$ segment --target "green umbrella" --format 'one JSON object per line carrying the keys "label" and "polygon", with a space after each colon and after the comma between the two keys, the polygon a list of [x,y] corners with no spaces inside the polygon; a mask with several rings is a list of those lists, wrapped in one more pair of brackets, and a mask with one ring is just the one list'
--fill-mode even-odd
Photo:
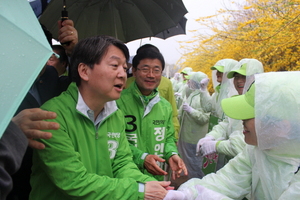
{"label": "green umbrella", "polygon": [[0,0],[0,22],[1,26],[0,33],[0,58],[1,64],[0,79],[1,83],[0,90],[0,138],[16,110],[28,91],[37,76],[53,52],[33,11],[28,2],[24,0]]}
{"label": "green umbrella", "polygon": [[[182,0],[74,0],[66,1],[66,9],[68,12],[69,18],[74,21],[75,27],[77,29],[80,39],[96,35],[109,35],[117,38],[126,43],[137,39],[154,36],[162,31],[177,25],[182,18],[187,12]],[[52,0],[49,4],[40,18],[40,22],[46,26],[48,30],[52,33],[54,38],[57,39],[58,27],[57,22],[61,16],[61,11],[63,7],[63,0]]]}

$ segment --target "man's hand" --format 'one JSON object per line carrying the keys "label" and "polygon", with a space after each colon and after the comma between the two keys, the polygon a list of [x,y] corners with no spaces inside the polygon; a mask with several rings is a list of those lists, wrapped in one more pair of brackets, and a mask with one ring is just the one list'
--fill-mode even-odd
{"label": "man's hand", "polygon": [[185,176],[189,175],[188,174],[187,168],[186,167],[183,161],[179,156],[175,154],[176,155],[174,155],[170,157],[168,162],[169,162],[170,167],[172,171],[172,179],[175,180],[175,179],[180,177],[180,175],[182,172],[183,171]]}
{"label": "man's hand", "polygon": [[76,29],[74,28],[74,24],[72,20],[64,20],[62,23],[59,19],[58,24],[59,30],[58,39],[60,42],[61,43],[65,43],[69,42],[69,44],[67,45],[63,45],[63,46],[65,49],[67,55],[70,56],[71,56],[72,53],[75,46],[78,42],[78,33]]}
{"label": "man's hand", "polygon": [[145,192],[144,199],[147,200],[155,200],[162,199],[166,196],[167,192],[167,190],[171,190],[175,188],[171,187],[170,186],[171,182],[169,181],[164,181],[160,182],[156,181],[148,181],[150,182],[146,182],[145,187]]}
{"label": "man's hand", "polygon": [[163,170],[157,165],[157,161],[160,162],[165,162],[165,160],[156,155],[152,155],[150,154],[148,155],[147,155],[144,162],[144,166],[147,170],[150,173],[154,175],[167,175],[167,172]]}
{"label": "man's hand", "polygon": [[49,139],[52,137],[52,133],[48,132],[40,131],[43,130],[55,130],[59,129],[59,124],[55,122],[50,122],[44,121],[42,120],[49,119],[55,119],[56,117],[56,113],[48,111],[41,110],[40,108],[34,108],[32,109],[27,109],[23,110],[15,116],[12,120],[21,129],[28,139],[28,145],[33,148],[40,149],[44,149],[45,145],[44,144],[34,140],[32,139]]}

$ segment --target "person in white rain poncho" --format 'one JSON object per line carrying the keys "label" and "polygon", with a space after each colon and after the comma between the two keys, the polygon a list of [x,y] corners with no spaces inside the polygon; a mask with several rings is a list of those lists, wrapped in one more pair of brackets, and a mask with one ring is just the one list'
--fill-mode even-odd
{"label": "person in white rain poncho", "polygon": [[178,91],[173,94],[176,96],[176,100],[177,108],[179,109],[182,103],[184,98],[185,98],[189,95],[191,91],[187,86],[187,80],[189,79],[189,75],[192,71],[193,73],[193,69],[189,67],[185,67],[180,73],[182,77],[183,81],[178,85]]}
{"label": "person in white rain poncho", "polygon": [[223,199],[241,199],[249,193],[251,194],[251,199],[259,200],[263,199],[268,200],[289,200],[300,199],[300,174],[299,170],[300,160],[300,153],[299,149],[300,143],[300,94],[299,92],[300,84],[299,80],[300,72],[272,72],[268,73],[260,74],[255,75],[255,82],[246,94],[222,100],[222,107],[226,115],[233,118],[243,120],[245,140],[247,144],[242,153],[233,158],[230,162],[216,173],[209,174],[202,179],[192,179],[181,185],[177,191],[168,192],[165,200],[174,199],[187,200],[198,199],[196,200]]}
{"label": "person in white rain poncho", "polygon": [[213,117],[217,119],[219,119],[215,121],[218,122],[218,120],[222,120],[224,117],[223,111],[222,111],[220,103],[222,99],[227,98],[233,95],[236,95],[237,93],[233,85],[233,81],[232,80],[227,78],[227,75],[238,63],[239,62],[233,59],[222,59],[217,62],[214,66],[210,68],[212,70],[212,79],[213,85],[215,92],[211,95],[213,96],[203,96],[207,98],[205,100],[201,102],[203,109],[208,112],[211,112],[211,117]]}
{"label": "person in white rain poncho", "polygon": [[200,92],[201,85],[201,81],[204,80],[209,81],[206,74],[199,72],[191,72],[189,76],[190,78],[187,83],[188,87],[193,91],[189,96],[184,102],[179,111],[180,130],[179,135],[178,149],[181,156],[185,163],[188,170],[188,178],[202,178],[204,175],[201,170],[202,162],[202,157],[196,156],[195,154],[195,150],[197,142],[200,138],[204,137],[207,132],[208,124],[210,113],[208,112],[204,112],[201,106],[202,96],[206,94]]}
{"label": "person in white rain poncho", "polygon": [[173,87],[174,92],[177,92],[179,88],[180,83],[184,80],[183,79],[180,73],[176,72],[178,73],[175,73],[173,78],[170,79],[171,82]]}
{"label": "person in white rain poncho", "polygon": [[[232,158],[242,151],[245,145],[244,138],[242,132],[243,130],[242,121],[240,120],[233,119],[227,116],[225,116],[224,120],[220,122],[203,138],[198,141],[196,152],[203,156],[209,157],[209,155],[218,152],[219,157],[217,163],[216,170],[221,168]],[[238,63],[227,75],[228,78],[233,78],[235,88],[239,95],[243,94],[249,87],[249,83],[253,82],[254,73],[255,74],[263,72],[263,66],[261,62],[255,59],[241,59]]]}
{"label": "person in white rain poncho", "polygon": [[[212,80],[215,91],[211,96],[203,95],[203,100],[200,102],[205,112],[211,112],[209,121],[208,132],[210,132],[213,128],[216,125],[223,120],[225,116],[221,107],[221,100],[232,96],[237,94],[237,90],[235,88],[233,83],[233,79],[228,79],[227,75],[238,63],[238,61],[231,59],[222,59],[217,62],[214,66],[210,68],[212,71]],[[227,160],[226,156],[224,154],[220,154],[212,153],[212,154],[203,156],[203,166],[202,166],[204,174],[208,174],[217,170],[222,167]],[[205,139],[210,138],[209,134]],[[211,139],[215,139],[212,136]],[[204,90],[199,90],[204,92]]]}

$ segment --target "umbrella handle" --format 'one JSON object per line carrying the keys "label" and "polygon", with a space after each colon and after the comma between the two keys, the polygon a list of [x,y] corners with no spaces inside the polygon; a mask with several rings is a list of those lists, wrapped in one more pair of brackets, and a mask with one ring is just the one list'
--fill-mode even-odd
{"label": "umbrella handle", "polygon": [[[66,1],[64,0],[63,3],[63,10],[61,12],[61,22],[63,22],[63,21],[68,19],[68,11],[66,9]],[[64,42],[66,43],[61,43],[62,46],[67,46],[71,43],[69,42]]]}

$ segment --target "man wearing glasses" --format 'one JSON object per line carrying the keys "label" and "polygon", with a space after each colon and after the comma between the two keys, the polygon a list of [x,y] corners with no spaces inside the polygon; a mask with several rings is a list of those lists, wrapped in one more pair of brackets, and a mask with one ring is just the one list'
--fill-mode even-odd
{"label": "man wearing glasses", "polygon": [[139,52],[133,59],[132,66],[132,71],[136,81],[126,89],[122,91],[121,98],[117,102],[118,106],[123,112],[125,116],[126,127],[125,131],[133,154],[133,159],[136,164],[143,173],[153,176],[158,180],[163,180],[168,173],[164,170],[166,161],[168,163],[172,171],[172,179],[178,178],[183,170],[185,175],[187,172],[185,165],[182,160],[178,155],[178,151],[175,143],[174,130],[172,119],[172,108],[170,103],[165,99],[159,95],[157,88],[160,83],[162,74],[165,64],[164,58],[160,52],[154,49],[149,48]]}

